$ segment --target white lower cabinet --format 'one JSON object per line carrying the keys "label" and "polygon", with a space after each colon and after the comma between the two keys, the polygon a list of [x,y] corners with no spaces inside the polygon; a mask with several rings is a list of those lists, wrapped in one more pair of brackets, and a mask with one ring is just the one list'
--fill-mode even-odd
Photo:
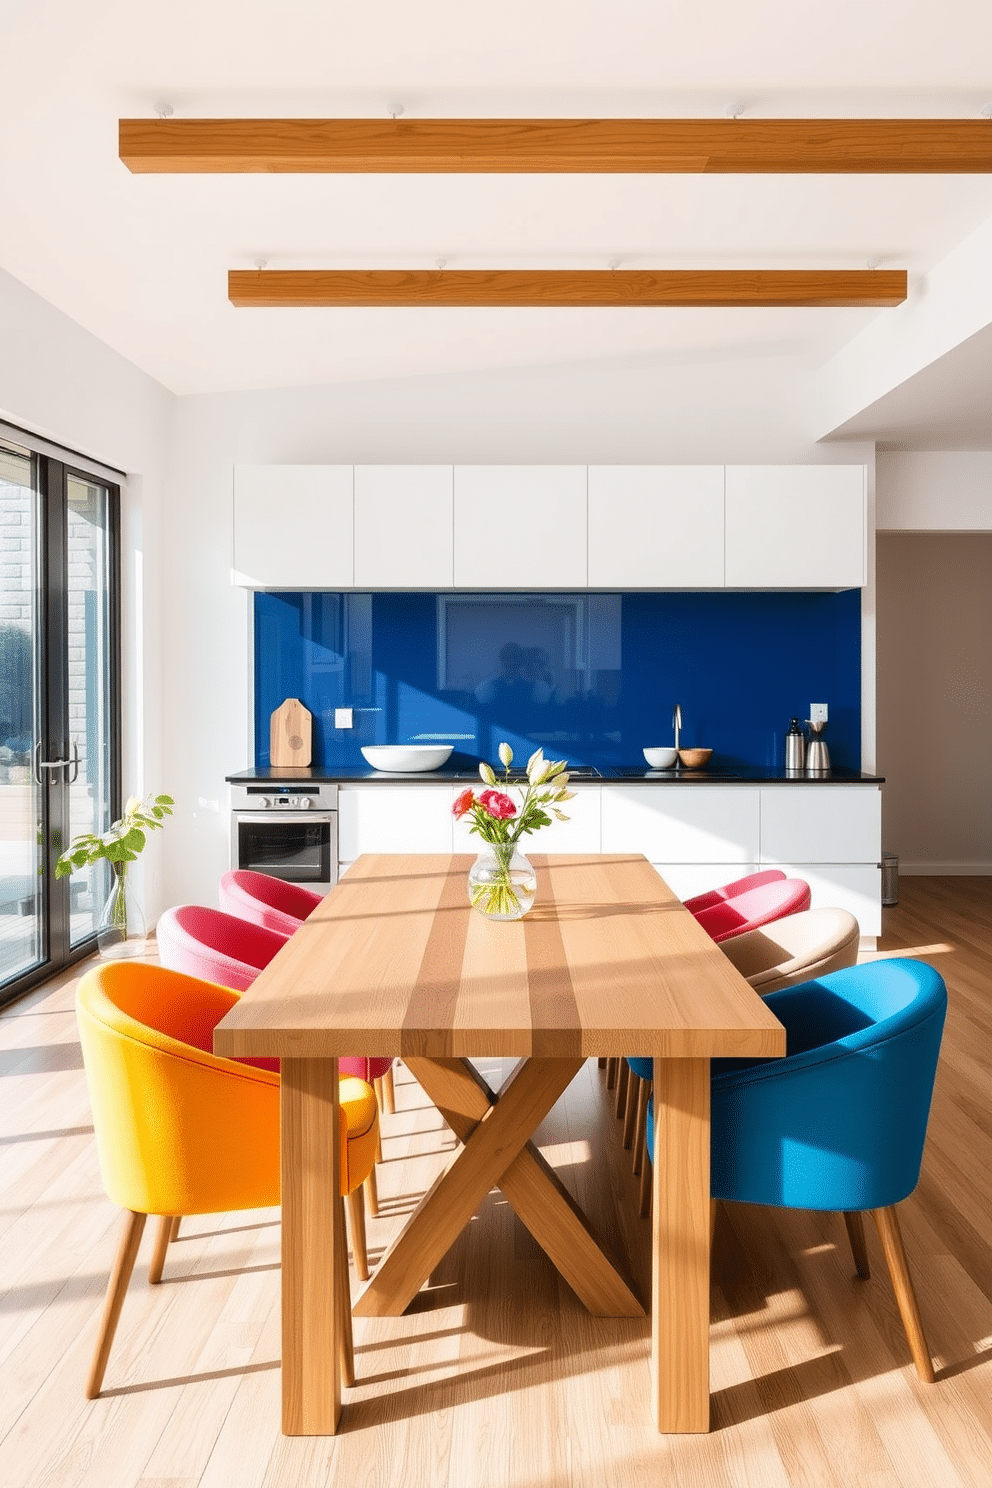
{"label": "white lower cabinet", "polygon": [[772,864],[782,861],[821,863],[879,862],[881,833],[881,791],[879,787],[805,784],[790,784],[761,789],[761,861]]}
{"label": "white lower cabinet", "polygon": [[847,910],[857,918],[862,937],[876,937],[881,934],[881,870],[878,863],[848,863],[812,864],[762,861],[761,867],[779,867],[787,876],[804,879],[811,888],[811,908],[838,908]]}
{"label": "white lower cabinet", "polygon": [[[657,788],[606,784],[602,786],[579,785],[565,808],[569,818],[521,839],[523,853],[642,853],[681,900],[691,897],[768,866],[810,883],[812,907],[840,907],[856,915],[863,937],[881,934],[880,791],[869,786],[811,785],[748,786],[684,785]],[[339,796],[339,851],[342,873],[362,852],[478,852],[483,842],[465,819],[455,822],[451,807],[465,784],[407,785],[383,781],[367,785],[341,786]]]}
{"label": "white lower cabinet", "polygon": [[654,861],[652,865],[678,898],[684,901],[757,871],[758,864],[754,861],[735,864],[659,863]]}
{"label": "white lower cabinet", "polygon": [[339,793],[339,860],[350,865],[360,854],[369,852],[450,853],[453,849],[453,824],[452,807],[457,791],[452,785],[414,786],[381,782],[366,786],[341,786]]}
{"label": "white lower cabinet", "polygon": [[[756,860],[759,852],[759,794],[757,788],[742,786],[681,785],[656,787],[640,786],[608,786],[603,788],[602,827],[603,852],[642,852],[652,863],[713,864],[736,865]],[[739,875],[730,873],[721,882]]]}
{"label": "white lower cabinet", "polygon": [[881,932],[881,787],[791,784],[761,790],[760,866],[780,868],[790,876],[802,877],[811,885],[811,907],[834,907],[846,909],[857,917],[862,936],[878,936]]}

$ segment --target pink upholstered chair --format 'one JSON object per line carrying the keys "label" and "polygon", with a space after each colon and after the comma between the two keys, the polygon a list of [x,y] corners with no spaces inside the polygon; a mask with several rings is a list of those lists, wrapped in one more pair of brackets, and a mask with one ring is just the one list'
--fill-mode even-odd
{"label": "pink upholstered chair", "polygon": [[765,884],[785,879],[786,875],[781,869],[767,869],[744,877],[720,887],[683,901],[684,907],[694,914]]}
{"label": "pink upholstered chair", "polygon": [[292,935],[322,901],[322,896],[304,886],[286,882],[270,875],[247,870],[228,870],[220,879],[218,896],[220,910],[277,932],[286,937]]}
{"label": "pink upholstered chair", "polygon": [[[220,910],[194,904],[167,909],[157,921],[156,935],[161,963],[168,968],[239,991],[245,991],[286,942],[285,935]],[[374,1085],[379,1105],[394,1110],[393,1100],[385,1095],[384,1078],[391,1069],[392,1060],[387,1057],[356,1057],[339,1058],[339,1075],[357,1077]],[[377,1187],[374,1168],[364,1188],[371,1213],[379,1214]],[[278,1061],[256,1060],[261,1067],[278,1069]],[[367,1264],[364,1260],[358,1274],[367,1279]]]}
{"label": "pink upholstered chair", "polygon": [[[220,879],[218,891],[220,912],[279,935],[281,941],[294,934],[322,901],[323,896],[300,885],[291,884],[272,876],[247,870],[228,870]],[[391,1114],[395,1113],[395,1097],[392,1076],[392,1059],[385,1057],[362,1058],[346,1057],[339,1061],[340,1073],[363,1079],[374,1085],[381,1108]],[[235,944],[236,936],[227,937],[224,931],[218,929],[213,932],[227,944]],[[264,944],[258,943],[250,954],[255,957],[264,953]],[[272,952],[256,963],[259,971],[271,958]],[[377,1212],[375,1201],[369,1194],[373,1213]]]}
{"label": "pink upholstered chair", "polygon": [[717,943],[767,924],[794,913],[806,910],[810,907],[810,890],[805,881],[797,878],[785,878],[762,884],[695,913],[698,922]]}

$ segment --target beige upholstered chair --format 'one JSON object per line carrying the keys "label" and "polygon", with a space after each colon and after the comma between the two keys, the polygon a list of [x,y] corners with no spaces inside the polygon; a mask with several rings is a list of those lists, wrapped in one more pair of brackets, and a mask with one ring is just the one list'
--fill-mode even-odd
{"label": "beige upholstered chair", "polygon": [[722,942],[721,949],[755,990],[764,995],[856,964],[860,934],[858,922],[850,912],[834,908],[821,908],[801,912]]}

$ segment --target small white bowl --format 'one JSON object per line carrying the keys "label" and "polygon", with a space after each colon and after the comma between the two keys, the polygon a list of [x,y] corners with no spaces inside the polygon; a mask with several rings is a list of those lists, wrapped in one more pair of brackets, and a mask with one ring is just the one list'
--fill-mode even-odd
{"label": "small white bowl", "polygon": [[446,763],[453,750],[454,745],[403,745],[399,746],[362,746],[361,751],[365,759],[373,768],[388,772],[421,772],[434,770]]}
{"label": "small white bowl", "polygon": [[677,751],[673,748],[661,747],[644,748],[642,752],[649,766],[653,769],[665,769],[674,767],[677,759]]}

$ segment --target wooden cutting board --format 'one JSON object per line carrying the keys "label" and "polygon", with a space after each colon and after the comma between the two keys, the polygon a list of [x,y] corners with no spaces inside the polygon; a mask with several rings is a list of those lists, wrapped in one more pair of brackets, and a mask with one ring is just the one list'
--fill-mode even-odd
{"label": "wooden cutting board", "polygon": [[299,699],[289,698],[271,714],[270,727],[270,762],[272,766],[309,766],[312,754],[312,716]]}

